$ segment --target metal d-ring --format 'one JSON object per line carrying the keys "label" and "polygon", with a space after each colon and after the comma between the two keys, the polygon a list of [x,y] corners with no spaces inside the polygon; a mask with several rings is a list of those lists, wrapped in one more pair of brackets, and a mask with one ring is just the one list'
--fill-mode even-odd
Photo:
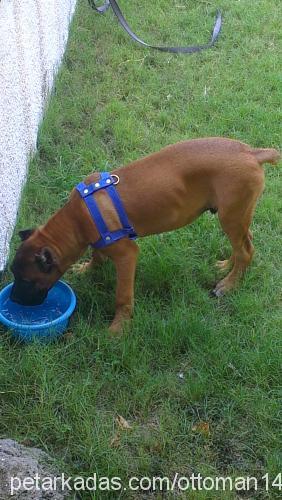
{"label": "metal d-ring", "polygon": [[120,180],[119,176],[115,174],[111,174],[111,178],[116,178],[116,182],[113,182],[114,185],[117,185],[120,181]]}

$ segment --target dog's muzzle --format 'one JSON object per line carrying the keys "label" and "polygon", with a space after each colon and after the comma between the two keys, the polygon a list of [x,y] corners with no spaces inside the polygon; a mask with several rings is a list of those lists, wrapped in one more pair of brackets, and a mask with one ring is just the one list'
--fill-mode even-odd
{"label": "dog's muzzle", "polygon": [[33,282],[27,281],[20,279],[16,279],[14,283],[11,291],[10,298],[12,301],[25,306],[32,306],[39,305],[43,303],[48,294],[48,289],[38,290]]}

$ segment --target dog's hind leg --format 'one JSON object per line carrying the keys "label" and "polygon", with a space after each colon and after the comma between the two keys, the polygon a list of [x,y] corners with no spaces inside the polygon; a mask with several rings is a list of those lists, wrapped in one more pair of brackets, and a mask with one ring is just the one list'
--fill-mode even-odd
{"label": "dog's hind leg", "polygon": [[244,222],[235,220],[232,216],[224,216],[220,221],[223,229],[230,241],[233,251],[231,258],[227,262],[234,265],[228,275],[217,284],[213,292],[217,296],[221,296],[236,286],[240,278],[244,273],[247,267],[251,262],[254,252],[254,248],[249,233],[248,226],[251,222],[252,216],[252,211],[245,215]]}
{"label": "dog's hind leg", "polygon": [[228,237],[232,246],[232,254],[230,259],[221,266],[226,268],[230,264],[234,264],[228,275],[217,284],[213,292],[217,296],[221,296],[236,286],[240,278],[244,273],[247,267],[251,262],[253,256],[254,250],[252,242],[252,234],[249,229],[252,219],[257,199],[261,193],[263,188],[263,178],[256,178],[249,193],[244,193],[244,198],[238,196],[238,200],[233,198],[233,203],[229,201],[233,197],[228,197],[228,204],[224,206],[224,204],[220,207],[218,213],[221,226]]}
{"label": "dog's hind leg", "polygon": [[[235,261],[235,260],[233,252],[229,259],[224,260],[220,260],[216,261],[215,266],[220,272],[225,272],[227,271],[234,265]],[[248,236],[249,234],[249,239],[252,240],[253,238],[253,236],[250,230],[249,229]]]}

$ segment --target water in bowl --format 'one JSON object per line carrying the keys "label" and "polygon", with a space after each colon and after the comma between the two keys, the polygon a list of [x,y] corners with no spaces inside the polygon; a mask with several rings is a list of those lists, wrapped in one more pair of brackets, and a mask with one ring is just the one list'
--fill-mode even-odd
{"label": "water in bowl", "polygon": [[10,301],[8,297],[4,302],[2,308],[2,314],[9,320],[15,323],[23,325],[43,325],[55,320],[59,317],[64,313],[64,307],[59,307],[57,302],[53,300],[52,296],[48,296],[42,305],[34,306],[23,306]]}

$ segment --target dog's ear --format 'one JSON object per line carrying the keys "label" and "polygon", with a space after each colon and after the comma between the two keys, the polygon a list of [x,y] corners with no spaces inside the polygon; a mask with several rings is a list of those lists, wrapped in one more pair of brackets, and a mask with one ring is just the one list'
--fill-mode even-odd
{"label": "dog's ear", "polygon": [[18,233],[21,239],[21,241],[25,241],[27,239],[34,233],[35,229],[34,228],[32,229],[28,229],[19,231],[19,233]]}
{"label": "dog's ear", "polygon": [[56,264],[56,257],[52,250],[47,247],[43,247],[39,252],[35,254],[35,259],[39,266],[40,270],[46,273],[47,273],[51,272],[53,268]]}

